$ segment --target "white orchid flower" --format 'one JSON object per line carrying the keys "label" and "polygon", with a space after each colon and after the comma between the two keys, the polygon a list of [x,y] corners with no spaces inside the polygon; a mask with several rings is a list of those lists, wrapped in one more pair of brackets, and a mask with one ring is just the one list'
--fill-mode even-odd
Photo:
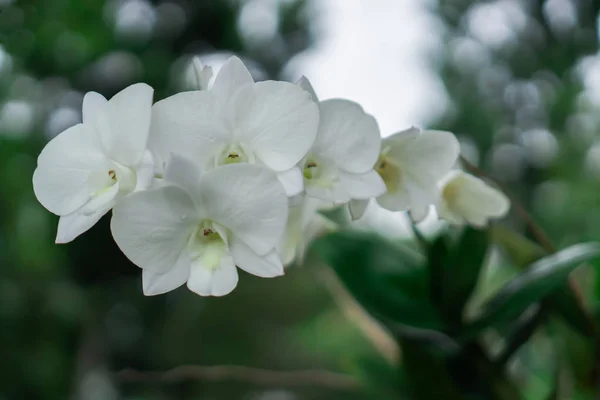
{"label": "white orchid flower", "polygon": [[207,90],[209,87],[209,83],[213,76],[213,71],[212,67],[204,65],[197,56],[192,59],[192,64],[197,90]]}
{"label": "white orchid flower", "polygon": [[[446,175],[455,164],[459,156],[460,148],[458,141],[453,134],[449,132],[429,130],[421,131],[416,128],[411,128],[383,139],[381,151],[375,169],[385,183],[387,189],[386,193],[376,198],[377,203],[384,208],[391,211],[411,211],[411,216],[417,220],[423,219],[429,211],[429,206],[437,202],[439,195],[438,181]],[[352,215],[354,219],[360,218],[364,212],[365,202],[353,202],[350,206]]]}
{"label": "white orchid flower", "polygon": [[263,166],[255,165],[228,165],[203,173],[190,161],[178,156],[173,156],[165,171],[165,181],[169,184],[157,189],[131,194],[114,208],[111,229],[116,242],[127,257],[143,270],[143,290],[146,295],[161,294],[177,288],[185,283],[191,291],[203,296],[221,296],[229,293],[237,286],[238,276],[236,265],[247,272],[260,277],[275,277],[283,274],[283,266],[275,248],[284,232],[288,210],[287,197],[274,172]]}
{"label": "white orchid flower", "polygon": [[279,244],[278,249],[284,266],[288,266],[295,262],[301,265],[308,245],[312,239],[322,232],[334,230],[336,225],[318,212],[322,203],[316,199],[305,197],[300,203],[289,208],[289,212],[284,236]]}
{"label": "white orchid flower", "polygon": [[303,77],[297,84],[309,93],[315,102],[319,103],[320,119],[318,134],[312,147],[302,162],[305,190],[307,196],[319,199],[339,205],[347,203],[352,199],[365,200],[383,194],[386,190],[385,184],[373,168],[379,154],[381,143],[380,133],[376,120],[364,111],[360,105],[349,100],[335,99],[319,101],[309,81]]}
{"label": "white orchid flower", "polygon": [[319,117],[318,108],[307,93],[291,83],[271,81],[254,83],[249,72],[240,59],[232,57],[223,65],[209,91],[195,91],[179,93],[155,104],[153,108],[152,129],[150,147],[163,160],[167,160],[170,153],[180,154],[201,164],[203,168],[210,169],[229,164],[238,163],[263,164],[277,173],[289,196],[297,195],[303,191],[301,170],[296,166],[312,145],[316,135]]}
{"label": "white orchid flower", "polygon": [[462,171],[457,170],[449,173],[439,184],[441,191],[441,197],[436,205],[436,209],[440,217],[452,223],[461,225],[468,224],[481,228],[487,225],[489,219],[496,218],[500,218],[506,215],[510,207],[510,201],[506,195],[500,191],[490,186],[482,180]]}
{"label": "white orchid flower", "polygon": [[33,176],[33,186],[36,197],[44,207],[60,217],[56,243],[68,243],[89,229],[123,197],[135,191],[147,188],[153,180],[153,165],[151,156],[146,150],[151,114],[153,88],[140,82],[130,86],[108,100],[98,93],[90,92],[85,95],[83,103],[83,122],[74,126],[59,134],[45,146],[38,158],[38,164]]}

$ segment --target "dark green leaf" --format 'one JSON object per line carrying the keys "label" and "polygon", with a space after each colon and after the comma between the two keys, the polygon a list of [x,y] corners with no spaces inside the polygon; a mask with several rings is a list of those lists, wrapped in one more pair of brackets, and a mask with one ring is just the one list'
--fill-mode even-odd
{"label": "dark green leaf", "polygon": [[443,325],[438,314],[431,303],[429,297],[427,269],[423,265],[423,260],[417,255],[402,249],[377,235],[359,232],[337,232],[323,237],[314,242],[313,247],[324,261],[333,268],[346,287],[366,310],[385,323],[395,323],[417,328],[430,329],[441,329]]}
{"label": "dark green leaf", "polygon": [[593,319],[581,306],[574,293],[566,283],[562,287],[555,291],[546,299],[546,303],[554,313],[559,316],[574,329],[582,335],[586,337],[592,338],[596,337],[595,328],[592,323]]}
{"label": "dark green leaf", "polygon": [[524,318],[520,318],[513,324],[512,329],[505,339],[505,344],[503,349],[496,359],[498,365],[505,365],[517,351],[528,341],[545,318],[544,310],[539,308],[534,310],[530,315],[524,314]]}
{"label": "dark green leaf", "polygon": [[475,289],[488,249],[488,236],[486,231],[478,230],[471,228],[466,228],[458,242],[453,248],[449,250],[444,237],[438,238],[431,247],[429,254],[429,267],[431,279],[432,297],[433,301],[449,324],[454,327],[461,326],[464,307]]}
{"label": "dark green leaf", "polygon": [[[436,348],[418,343],[408,340],[403,340],[401,343],[403,367],[403,371],[406,375],[409,388],[416,399],[432,400],[443,399],[449,399],[462,400],[464,397],[452,376],[448,360],[444,353],[440,353]],[[432,377],[435,377],[435,381],[432,385]]]}
{"label": "dark green leaf", "polygon": [[430,280],[430,286],[432,302],[437,308],[441,310],[442,315],[444,315],[443,307],[445,303],[444,293],[442,285],[447,276],[446,260],[448,259],[449,247],[445,236],[441,235],[433,242],[429,249],[428,258],[428,264]]}
{"label": "dark green leaf", "polygon": [[549,294],[565,285],[568,276],[572,271],[583,263],[600,255],[600,245],[593,243],[575,245],[550,256],[543,258],[532,264],[530,268],[515,278],[501,289],[497,295],[487,304],[480,318],[471,325],[470,333],[516,318],[530,306],[538,302]]}

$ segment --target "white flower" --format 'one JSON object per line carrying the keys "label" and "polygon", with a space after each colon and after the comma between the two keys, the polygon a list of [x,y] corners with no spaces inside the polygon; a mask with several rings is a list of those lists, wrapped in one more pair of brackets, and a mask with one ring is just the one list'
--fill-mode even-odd
{"label": "white flower", "polygon": [[283,274],[283,266],[275,248],[284,231],[288,210],[287,197],[274,172],[263,166],[253,165],[228,165],[201,174],[192,162],[174,155],[165,170],[165,181],[171,184],[157,189],[131,194],[114,208],[111,226],[113,235],[119,247],[130,260],[143,269],[143,289],[146,296],[165,293],[186,283],[190,290],[202,296],[222,296],[232,291],[237,284],[238,276],[236,266],[252,274],[262,277],[275,277]]}
{"label": "white flower", "polygon": [[450,172],[440,183],[441,193],[440,199],[436,205],[437,212],[440,217],[454,224],[463,224],[467,223],[476,227],[485,227],[491,218],[500,218],[506,215],[510,207],[510,202],[506,195],[500,191],[490,186],[483,181],[469,174],[458,170]]}
{"label": "white flower", "polygon": [[[439,197],[439,190],[436,184],[455,164],[459,155],[459,144],[453,133],[440,131],[420,131],[416,128],[411,128],[388,137],[383,140],[381,152],[375,169],[384,181],[387,188],[387,192],[376,198],[377,203],[384,208],[391,211],[403,211],[410,210],[414,218],[421,219],[426,215],[430,205],[435,203]],[[350,208],[354,219],[359,218],[364,211],[364,204],[358,203],[353,203]]]}
{"label": "white flower", "polygon": [[36,196],[42,205],[53,213],[60,216],[56,243],[68,243],[90,228],[111,209],[117,200],[133,191],[146,188],[151,184],[153,176],[152,158],[146,150],[151,113],[153,88],[141,83],[129,86],[108,101],[100,94],[93,92],[87,93],[83,102],[83,122],[64,131],[48,143],[39,156],[38,164],[33,176],[33,186]]}
{"label": "white flower", "polygon": [[289,208],[289,212],[284,236],[279,244],[278,249],[284,266],[290,266],[295,260],[298,264],[302,264],[306,248],[310,241],[320,233],[326,230],[334,230],[335,224],[319,213],[318,210],[322,204],[319,200],[311,198],[304,198],[300,203]]}
{"label": "white flower", "polygon": [[213,75],[212,67],[203,65],[198,57],[194,57],[192,60],[192,63],[197,90],[208,90],[210,81]]}
{"label": "white flower", "polygon": [[307,196],[338,204],[348,203],[352,199],[365,200],[383,194],[386,189],[382,179],[373,169],[380,150],[381,140],[379,129],[376,120],[364,111],[360,105],[349,100],[335,99],[319,101],[307,78],[302,78],[297,84],[305,89],[319,105],[320,119],[318,133],[312,148],[302,162],[305,190]]}
{"label": "white flower", "polygon": [[307,153],[315,139],[318,123],[318,108],[307,93],[291,83],[268,81],[255,83],[243,63],[234,56],[226,62],[217,75],[210,91],[191,91],[177,94],[155,104],[153,108],[152,131],[149,147],[164,161],[174,152],[201,164],[206,170],[233,163],[262,164],[275,171],[290,197],[302,192],[302,175],[296,165]]}

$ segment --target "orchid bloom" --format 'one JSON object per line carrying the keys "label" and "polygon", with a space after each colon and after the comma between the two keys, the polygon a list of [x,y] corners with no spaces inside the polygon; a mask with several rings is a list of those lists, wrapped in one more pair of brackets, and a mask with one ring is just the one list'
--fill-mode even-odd
{"label": "orchid bloom", "polygon": [[462,171],[457,170],[451,172],[439,183],[441,191],[441,195],[436,207],[439,216],[451,223],[460,225],[469,224],[480,228],[484,227],[488,224],[488,220],[494,218],[500,218],[506,215],[510,207],[510,201],[506,195],[500,191],[490,186],[482,180]]}
{"label": "orchid bloom", "polygon": [[276,172],[288,195],[293,196],[303,192],[302,175],[297,165],[311,147],[315,139],[319,118],[318,108],[307,93],[293,84],[274,81],[254,82],[249,72],[240,59],[232,57],[221,68],[210,90],[183,92],[156,103],[153,108],[150,147],[161,160],[166,160],[171,153],[179,154],[201,164],[204,169],[212,169],[224,165],[241,163],[262,164]]}
{"label": "orchid bloom", "polygon": [[287,197],[274,172],[263,166],[243,164],[228,165],[212,170],[201,172],[194,163],[179,156],[173,156],[167,165],[165,176],[166,185],[157,189],[131,194],[114,208],[111,229],[116,242],[126,256],[143,270],[143,290],[146,295],[161,294],[177,288],[185,283],[191,291],[203,296],[225,296],[234,289],[238,281],[237,267],[259,277],[275,277],[283,274],[283,268],[276,247],[284,232],[288,210]]}
{"label": "orchid bloom", "polygon": [[153,89],[146,84],[140,83],[128,87],[108,100],[98,93],[90,92],[85,95],[83,102],[83,121],[61,133],[48,143],[39,156],[38,164],[33,176],[33,186],[36,197],[45,208],[60,217],[56,239],[56,243],[68,243],[89,229],[120,200],[134,191],[144,189],[151,185],[154,173],[152,159],[146,148],[150,124]]}
{"label": "orchid bloom", "polygon": [[[411,128],[383,139],[382,147],[375,169],[385,183],[387,191],[375,199],[381,207],[391,211],[410,211],[414,218],[419,220],[425,217],[430,205],[434,204],[439,197],[438,181],[447,174],[456,162],[459,155],[459,143],[453,134],[449,132],[428,130],[422,131],[416,128]],[[360,218],[366,207],[366,202],[353,202],[350,206],[352,215],[354,219]]]}
{"label": "orchid bloom", "polygon": [[364,111],[360,105],[349,100],[335,99],[319,101],[310,82],[303,77],[297,84],[309,93],[315,102],[319,105],[320,121],[317,136],[311,149],[302,161],[301,166],[303,171],[305,191],[307,196],[340,205],[345,204],[353,199],[364,200],[383,194],[386,190],[384,182],[373,168],[377,160],[381,144],[381,138],[376,120]]}

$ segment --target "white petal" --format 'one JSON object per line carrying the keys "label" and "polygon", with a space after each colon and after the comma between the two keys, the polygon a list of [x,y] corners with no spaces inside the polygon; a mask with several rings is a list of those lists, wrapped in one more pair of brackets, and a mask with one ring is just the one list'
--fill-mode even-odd
{"label": "white petal", "polygon": [[509,199],[500,191],[490,186],[483,181],[471,175],[461,172],[446,184],[456,185],[457,194],[448,201],[450,209],[455,213],[459,214],[471,224],[479,227],[486,226],[488,218],[498,218],[503,216],[508,212],[510,205]]}
{"label": "white petal", "polygon": [[263,166],[246,164],[224,165],[201,176],[199,187],[199,196],[209,218],[227,228],[247,244],[259,255],[264,255],[276,246],[277,242],[283,233],[287,217],[288,207],[286,194],[275,173]]}
{"label": "white petal", "polygon": [[303,202],[306,197],[306,194],[303,187],[302,192],[293,196],[289,197],[288,198],[288,206],[290,207],[294,207],[299,205]]}
{"label": "white petal", "polygon": [[198,196],[198,192],[201,174],[199,167],[188,159],[176,154],[172,154],[167,164],[164,174],[164,178],[167,182],[175,184],[182,188],[194,199]]}
{"label": "white petal", "polygon": [[440,218],[449,222],[453,224],[460,225],[465,224],[465,219],[460,215],[450,209],[448,204],[444,201],[440,201],[436,206],[436,211],[439,217]]}
{"label": "white petal", "polygon": [[142,275],[143,293],[147,296],[159,295],[176,289],[186,283],[190,276],[191,264],[187,252],[182,252],[181,256],[177,261],[174,267],[170,270],[163,274],[154,273],[147,269],[143,270]]}
{"label": "white petal", "polygon": [[253,275],[265,278],[269,278],[283,275],[284,271],[282,263],[275,249],[265,255],[259,256],[242,241],[234,237],[232,241],[231,254],[236,265],[241,269]]}
{"label": "white petal", "polygon": [[231,106],[233,113],[234,123],[238,130],[237,137],[249,146],[257,157],[270,168],[276,171],[283,171],[288,170],[300,162],[311,147],[316,137],[319,118],[318,106],[310,99],[310,95],[300,88],[292,84],[284,82],[266,81],[243,87],[237,94]]}
{"label": "white petal", "polygon": [[412,127],[405,130],[398,132],[387,137],[383,139],[383,147],[390,146],[401,146],[416,137],[420,134],[420,130],[416,127]]}
{"label": "white petal", "polygon": [[92,132],[82,124],[78,124],[63,132],[50,141],[42,151],[38,158],[38,165],[33,176],[33,186],[35,194],[42,205],[50,211],[58,215],[70,214],[79,208],[89,200],[93,191],[88,185],[88,180],[92,172],[101,171],[109,171],[109,161],[103,153],[99,144]]}
{"label": "white petal", "polygon": [[340,171],[339,176],[340,181],[346,191],[349,195],[351,199],[360,199],[364,200],[379,196],[387,191],[385,183],[379,174],[373,170],[368,171],[368,172],[360,174],[356,174],[343,171]]}
{"label": "white petal", "polygon": [[153,89],[145,83],[139,83],[130,86],[121,91],[108,101],[107,113],[110,123],[110,129],[103,129],[99,132],[101,141],[108,155],[113,159],[126,166],[135,166],[142,158],[146,148],[149,134]]}
{"label": "white petal", "polygon": [[331,190],[332,196],[332,200],[335,205],[342,205],[348,203],[351,199],[350,195],[346,189],[346,186],[339,181],[335,181],[333,185]]}
{"label": "white petal", "polygon": [[110,121],[108,117],[108,100],[100,94],[96,92],[89,92],[84,96],[82,108],[82,115],[83,123],[94,127],[98,132],[110,129]]}
{"label": "white petal", "polygon": [[378,159],[381,148],[381,139],[379,129],[375,119],[364,111],[360,105],[351,101],[338,99],[332,99],[320,102],[320,121],[319,132],[314,145],[315,151],[326,156],[330,159],[335,160],[340,167],[349,172],[362,173],[369,171]]}
{"label": "white petal", "polygon": [[429,215],[430,211],[430,206],[415,206],[409,210],[409,214],[411,219],[415,222],[417,222],[417,223],[422,221]]}
{"label": "white petal", "polygon": [[404,211],[411,207],[411,199],[408,191],[401,187],[399,190],[392,192],[388,192],[376,198],[377,203],[383,208],[392,211]]}
{"label": "white petal", "polygon": [[365,200],[351,200],[348,204],[350,214],[353,221],[362,218],[369,204],[369,200]]}
{"label": "white petal", "polygon": [[136,183],[136,191],[149,189],[152,185],[154,180],[155,169],[154,160],[152,154],[148,151],[146,151],[141,161],[136,167],[137,182]]}
{"label": "white petal", "polygon": [[73,213],[60,217],[58,227],[55,243],[66,243],[70,242],[80,235],[88,230],[106,214],[115,204],[114,200],[118,193],[119,188],[118,183],[109,188],[102,194],[94,198]]}
{"label": "white petal", "polygon": [[196,80],[197,90],[208,90],[209,82],[212,77],[213,73],[211,66],[204,66],[198,57],[193,57],[192,63]]}
{"label": "white petal", "polygon": [[222,122],[216,101],[209,91],[191,91],[179,93],[156,103],[152,108],[152,118],[151,133],[148,147],[164,161],[169,159],[171,153],[176,153],[203,164],[213,161],[211,159],[220,148],[230,141],[231,137]]}
{"label": "white petal", "polygon": [[447,173],[455,164],[459,155],[460,147],[456,138],[451,132],[435,131],[425,131],[403,146],[397,144],[391,148],[389,155],[395,158],[401,164],[404,173],[423,176],[425,179],[437,181]]}
{"label": "white petal", "polygon": [[224,256],[221,260],[221,264],[219,268],[212,270],[205,267],[197,262],[193,262],[190,276],[187,285],[190,290],[202,296],[223,296],[230,293],[237,285],[238,281],[238,274],[235,265],[231,256]]}
{"label": "white petal", "polygon": [[285,246],[280,252],[281,261],[284,267],[288,267],[293,264],[293,263],[296,259],[297,248],[290,246]]}
{"label": "white petal", "polygon": [[124,198],[114,207],[111,228],[113,236],[118,246],[131,261],[138,266],[156,273],[165,273],[174,268],[182,252],[186,251],[189,239],[198,222],[193,201],[183,189],[175,186],[168,186],[159,189],[134,193]]}
{"label": "white petal", "polygon": [[430,179],[430,177],[424,174],[425,175],[409,175],[405,177],[403,184],[404,188],[408,192],[410,199],[410,204],[409,208],[416,207],[421,207],[435,203],[439,197],[439,189],[437,185],[437,180]]}
{"label": "white petal", "polygon": [[313,101],[315,102],[319,102],[319,100],[313,87],[309,80],[304,76],[303,76],[296,82],[296,86],[297,85],[310,94]]}
{"label": "white petal", "polygon": [[308,198],[320,200],[324,202],[333,203],[334,201],[334,195],[332,187],[326,187],[313,184],[311,182],[307,182],[305,186],[306,197]]}
{"label": "white petal", "polygon": [[296,196],[302,193],[304,189],[304,179],[301,171],[297,166],[286,171],[278,172],[277,175],[280,182],[283,186],[287,196],[292,197]]}
{"label": "white petal", "polygon": [[233,56],[228,59],[218,72],[211,90],[217,97],[224,100],[232,97],[235,91],[245,85],[253,83],[254,81],[250,73],[242,61],[237,57]]}

